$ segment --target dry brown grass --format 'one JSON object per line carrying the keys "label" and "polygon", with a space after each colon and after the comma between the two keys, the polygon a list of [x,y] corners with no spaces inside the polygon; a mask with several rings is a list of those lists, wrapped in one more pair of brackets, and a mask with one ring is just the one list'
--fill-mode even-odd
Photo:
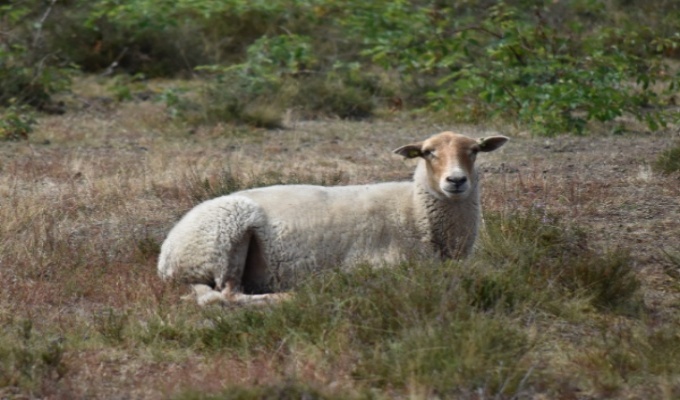
{"label": "dry brown grass", "polygon": [[[172,225],[206,193],[200,190],[218,187],[226,170],[244,185],[298,179],[318,182],[363,183],[409,178],[414,165],[390,153],[394,148],[440,130],[457,129],[482,137],[485,129],[434,124],[405,117],[373,122],[289,121],[289,129],[269,131],[223,126],[190,128],[172,123],[159,104],[140,102],[89,108],[62,116],[43,117],[29,142],[0,143],[0,322],[0,348],[27,348],[35,355],[32,375],[22,375],[16,363],[7,368],[10,378],[0,384],[0,398],[48,397],[53,398],[169,398],[188,389],[216,393],[238,386],[253,387],[295,380],[322,389],[327,396],[364,396],[371,382],[355,380],[352,375],[358,355],[349,352],[343,357],[329,359],[322,348],[301,345],[296,352],[237,354],[227,351],[209,351],[182,343],[188,333],[172,331],[183,324],[201,326],[205,319],[194,305],[179,302],[185,289],[159,283],[155,270],[158,247]],[[483,201],[487,214],[507,215],[530,210],[548,219],[557,217],[586,229],[590,246],[600,253],[621,248],[630,251],[642,289],[646,320],[641,322],[623,314],[596,314],[582,298],[566,302],[558,317],[528,311],[515,318],[531,340],[538,337],[531,371],[562,371],[552,383],[534,384],[530,397],[541,398],[541,392],[588,398],[602,397],[643,398],[647,389],[661,398],[672,398],[680,393],[680,376],[670,367],[660,366],[652,381],[640,383],[624,381],[641,367],[638,352],[661,350],[653,333],[679,327],[680,282],[665,271],[675,267],[662,251],[680,252],[680,186],[677,175],[659,175],[649,167],[658,153],[678,139],[676,131],[644,136],[535,139],[517,137],[502,151],[479,157],[484,177]],[[433,397],[437,394],[415,381],[404,391],[384,389],[377,396]],[[63,357],[52,364],[39,358],[52,341],[63,347]],[[34,335],[24,340],[18,332],[23,321],[32,321]],[[167,336],[160,345],[152,338],[159,332]],[[472,392],[462,397],[477,398]],[[645,342],[649,348],[635,348]]]}

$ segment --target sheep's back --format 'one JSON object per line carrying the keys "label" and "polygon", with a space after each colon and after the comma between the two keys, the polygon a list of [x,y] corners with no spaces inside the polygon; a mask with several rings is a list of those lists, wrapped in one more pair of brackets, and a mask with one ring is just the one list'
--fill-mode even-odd
{"label": "sheep's back", "polygon": [[305,185],[285,185],[254,189],[237,193],[253,200],[265,213],[268,228],[265,240],[271,265],[282,265],[286,268],[300,270],[353,265],[360,262],[382,263],[399,261],[404,258],[404,249],[413,248],[423,236],[414,231],[415,226],[412,209],[413,187],[410,182],[393,182],[380,184],[328,187]]}

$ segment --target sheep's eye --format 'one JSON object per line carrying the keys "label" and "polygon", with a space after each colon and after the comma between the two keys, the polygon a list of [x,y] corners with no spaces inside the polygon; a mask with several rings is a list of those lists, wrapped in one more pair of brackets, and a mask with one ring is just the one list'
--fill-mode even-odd
{"label": "sheep's eye", "polygon": [[430,157],[434,156],[434,151],[432,150],[422,150],[422,157],[426,158],[430,158]]}

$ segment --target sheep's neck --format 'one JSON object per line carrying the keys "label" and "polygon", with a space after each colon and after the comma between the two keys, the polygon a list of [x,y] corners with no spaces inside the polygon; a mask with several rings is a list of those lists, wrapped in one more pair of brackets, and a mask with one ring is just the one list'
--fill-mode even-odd
{"label": "sheep's neck", "polygon": [[451,200],[441,200],[432,195],[426,187],[416,181],[416,189],[414,193],[416,203],[424,205],[423,214],[418,216],[419,225],[427,241],[431,243],[435,252],[443,259],[458,259],[466,256],[471,252],[477,233],[479,223],[480,203],[479,185],[477,179],[474,179],[474,183],[470,189],[469,195],[463,199]]}

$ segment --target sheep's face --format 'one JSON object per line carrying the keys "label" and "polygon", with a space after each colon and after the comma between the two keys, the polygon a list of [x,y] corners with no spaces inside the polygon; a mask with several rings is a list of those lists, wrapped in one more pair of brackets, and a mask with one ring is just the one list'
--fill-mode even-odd
{"label": "sheep's face", "polygon": [[462,135],[450,132],[443,132],[421,142],[400,147],[394,152],[409,158],[421,157],[427,172],[427,187],[434,196],[441,199],[456,199],[466,197],[477,183],[477,175],[474,163],[478,152],[487,152],[495,150],[505,144],[509,139],[503,136],[495,136],[479,139],[475,139]]}

